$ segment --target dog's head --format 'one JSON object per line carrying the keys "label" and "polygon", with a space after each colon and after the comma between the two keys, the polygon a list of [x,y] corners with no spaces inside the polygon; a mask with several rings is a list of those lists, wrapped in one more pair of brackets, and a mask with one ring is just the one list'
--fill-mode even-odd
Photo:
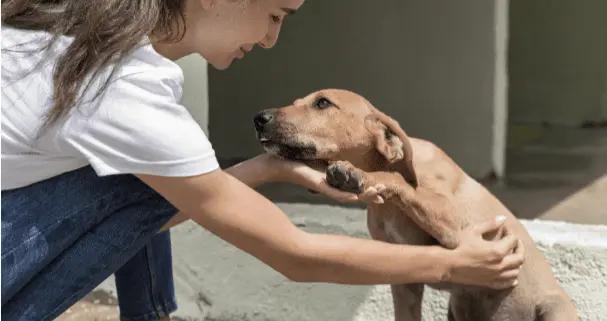
{"label": "dog's head", "polygon": [[254,119],[258,139],[266,151],[288,159],[301,160],[320,160],[329,161],[346,160],[356,164],[370,161],[383,163],[378,165],[399,171],[410,184],[417,186],[417,179],[413,168],[411,147],[408,137],[396,121],[375,108],[369,101],[357,94],[345,90],[327,89],[315,92],[303,98],[295,100],[292,105],[276,109],[268,109],[257,114]]}

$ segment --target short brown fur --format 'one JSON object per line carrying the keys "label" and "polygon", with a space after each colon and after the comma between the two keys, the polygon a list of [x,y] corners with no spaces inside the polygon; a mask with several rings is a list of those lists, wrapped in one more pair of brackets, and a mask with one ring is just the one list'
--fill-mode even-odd
{"label": "short brown fur", "polygon": [[[384,186],[381,194],[387,201],[383,204],[370,204],[368,208],[368,227],[372,238],[388,242],[425,245],[439,243],[452,249],[458,245],[458,234],[466,225],[500,215],[507,215],[507,229],[514,232],[524,243],[526,256],[519,278],[519,286],[508,290],[492,290],[444,284],[432,285],[450,290],[449,320],[462,321],[474,320],[503,321],[509,320],[526,321],[578,321],[576,310],[571,300],[559,285],[546,261],[523,226],[505,206],[480,184],[470,177],[441,150],[430,142],[415,138],[409,138],[396,121],[381,112],[362,97],[349,91],[330,89],[319,91],[297,100],[291,106],[265,111],[274,114],[272,123],[257,131],[266,150],[284,157],[306,160],[321,160],[328,163],[327,179],[333,186],[360,194],[369,187]],[[421,320],[422,284],[409,285],[392,285],[392,291],[395,307],[395,320],[400,321]],[[330,100],[330,107],[317,108],[319,98]],[[307,146],[308,153],[293,153],[301,146]]]}

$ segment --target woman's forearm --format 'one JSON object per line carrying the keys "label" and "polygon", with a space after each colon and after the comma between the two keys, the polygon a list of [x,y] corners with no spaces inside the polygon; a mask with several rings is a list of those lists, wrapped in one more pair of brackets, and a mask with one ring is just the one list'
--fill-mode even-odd
{"label": "woman's forearm", "polygon": [[[170,177],[137,175],[141,179],[196,222],[231,244],[254,256],[292,280],[299,281],[359,284],[384,284],[431,283],[440,281],[505,288],[513,285],[524,258],[523,247],[516,238],[505,238],[495,243],[484,241],[482,235],[501,226],[495,222],[474,227],[456,250],[449,250],[434,246],[414,246],[390,244],[372,240],[333,235],[311,234],[296,227],[278,207],[234,177],[220,170],[194,177]],[[249,176],[249,183],[263,181]],[[507,255],[516,249],[517,254]]]}
{"label": "woman's forearm", "polygon": [[145,182],[158,189],[160,193],[200,225],[233,245],[254,256],[292,280],[357,284],[390,283],[435,282],[445,273],[440,262],[444,261],[437,248],[428,248],[420,249],[416,247],[396,245],[365,239],[356,239],[351,237],[314,234],[308,233],[296,227],[278,207],[262,196],[249,188],[233,176],[218,171],[197,177],[185,178],[159,177],[147,177]]}
{"label": "woman's forearm", "polygon": [[[302,264],[309,267],[303,268],[296,266],[293,271],[282,271],[299,281],[340,283],[349,284],[366,284],[389,283],[395,284],[410,283],[426,283],[437,282],[449,275],[445,257],[449,251],[439,247],[396,245],[372,240],[360,239],[336,235],[307,234],[304,247],[309,253]],[[275,179],[265,163],[258,158],[252,158],[229,168],[224,171],[253,188]],[[327,248],[327,243],[334,246]]]}
{"label": "woman's forearm", "polygon": [[236,178],[251,188],[255,188],[266,183],[270,181],[272,177],[271,169],[267,169],[266,163],[260,161],[259,157],[249,159],[228,168],[223,171],[227,173]]}
{"label": "woman's forearm", "polygon": [[345,236],[313,234],[308,234],[306,250],[309,254],[305,260],[310,265],[305,269],[300,268],[290,273],[295,281],[310,282],[324,282],[348,284],[389,284],[432,283],[447,280],[450,274],[451,251],[437,246],[421,246],[399,245],[372,240],[354,238]]}
{"label": "woman's forearm", "polygon": [[[448,250],[438,247],[398,245],[372,240],[354,238],[345,236],[301,233],[307,235],[299,241],[298,248],[302,249],[293,264],[286,264],[287,268],[282,268],[280,272],[297,281],[341,283],[346,284],[383,284],[428,283],[438,282],[448,275],[449,269],[445,257],[449,254]],[[258,158],[253,158],[235,165],[225,170],[230,175],[252,188],[259,186],[267,182],[275,180],[275,176],[264,162]],[[175,222],[182,221],[175,218]]]}
{"label": "woman's forearm", "polygon": [[[257,158],[252,158],[232,166],[223,171],[226,172],[251,188],[255,188],[268,182],[271,177],[263,163],[257,160]],[[163,232],[188,220],[188,216],[181,212],[179,212],[169,220],[158,232]]]}
{"label": "woman's forearm", "polygon": [[[346,284],[368,284],[389,283],[393,284],[438,282],[448,274],[448,268],[444,258],[448,251],[440,247],[397,245],[371,240],[334,235],[311,234],[303,233],[307,235],[300,241],[303,255],[299,254],[296,264],[288,264],[286,269],[281,269],[282,273],[297,281],[341,283]],[[229,174],[243,183],[253,188],[275,179],[267,164],[258,158],[253,158],[235,165],[225,170]]]}

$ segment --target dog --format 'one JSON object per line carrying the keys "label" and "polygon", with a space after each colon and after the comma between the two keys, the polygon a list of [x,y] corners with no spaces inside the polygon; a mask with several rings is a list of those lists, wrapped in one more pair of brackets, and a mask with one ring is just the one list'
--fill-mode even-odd
{"label": "dog", "polygon": [[[254,121],[258,140],[266,151],[287,159],[309,162],[325,162],[327,183],[341,190],[361,194],[369,188],[375,188],[384,200],[383,204],[369,203],[368,208],[367,224],[371,236],[375,239],[392,243],[421,245],[440,244],[449,248],[457,248],[459,231],[469,224],[485,220],[500,214],[507,216],[506,229],[511,231],[523,242],[525,249],[525,262],[521,267],[518,286],[505,290],[496,290],[450,284],[431,284],[430,286],[446,289],[451,293],[448,314],[449,321],[578,321],[576,308],[555,278],[549,265],[523,226],[503,204],[479,183],[470,177],[440,149],[429,141],[408,137],[396,121],[378,110],[368,100],[350,91],[334,89],[328,89],[314,92],[286,107],[264,110],[255,116]],[[392,285],[392,291],[396,321],[421,320],[421,307],[424,284]]]}

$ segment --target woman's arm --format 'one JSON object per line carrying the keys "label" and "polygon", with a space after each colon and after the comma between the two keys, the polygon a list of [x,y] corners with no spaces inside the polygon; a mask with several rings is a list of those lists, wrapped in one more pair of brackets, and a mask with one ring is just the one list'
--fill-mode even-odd
{"label": "woman's arm", "polygon": [[[255,188],[265,183],[274,182],[285,182],[297,185],[313,190],[340,202],[354,202],[359,201],[359,196],[353,193],[348,193],[332,187],[326,181],[325,168],[317,169],[312,168],[303,163],[295,161],[285,160],[269,154],[265,153],[237,164],[225,170],[225,172],[233,176],[251,188]],[[373,199],[373,194],[367,196]]]}
{"label": "woman's arm", "polygon": [[[157,191],[187,216],[218,236],[259,259],[292,280],[356,284],[437,282],[441,280],[496,287],[511,286],[517,274],[517,269],[522,261],[521,253],[506,255],[515,247],[516,239],[507,239],[487,245],[479,235],[477,243],[482,244],[483,248],[474,248],[473,254],[443,249],[439,247],[420,247],[388,244],[381,242],[341,236],[310,234],[297,228],[279,208],[237,179],[220,170],[208,174],[192,177],[165,177],[145,175],[137,175],[140,179]],[[488,263],[488,257],[495,262]]]}
{"label": "woman's arm", "polygon": [[268,157],[263,154],[256,157],[249,159],[225,169],[225,172],[236,178],[249,187],[254,188],[258,187],[266,183],[278,180],[277,175],[278,168],[273,170],[269,166]]}
{"label": "woman's arm", "polygon": [[[360,200],[358,195],[346,192],[333,188],[326,182],[324,169],[320,170],[314,169],[302,163],[288,160],[284,160],[269,154],[262,154],[225,169],[225,172],[236,178],[249,187],[255,188],[266,183],[275,182],[286,182],[302,186],[321,193],[331,198],[340,202],[355,202]],[[180,212],[162,227],[160,231],[164,231],[181,223],[189,219],[187,215]],[[372,193],[366,193],[367,201],[372,201],[376,202],[380,197]]]}

